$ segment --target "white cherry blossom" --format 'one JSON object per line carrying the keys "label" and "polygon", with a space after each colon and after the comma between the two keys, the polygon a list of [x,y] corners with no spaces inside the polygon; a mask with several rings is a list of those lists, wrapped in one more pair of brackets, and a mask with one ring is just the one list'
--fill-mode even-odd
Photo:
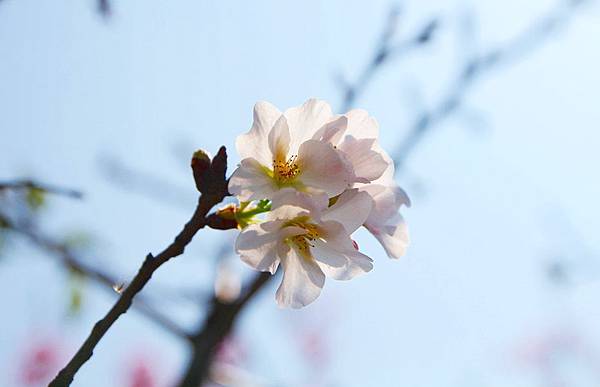
{"label": "white cherry blossom", "polygon": [[407,227],[399,211],[403,205],[411,206],[407,194],[394,182],[394,166],[391,158],[378,143],[379,129],[377,121],[364,110],[357,109],[335,116],[327,102],[311,99],[300,106],[288,109],[283,113],[267,102],[256,103],[254,110],[254,122],[250,131],[236,138],[236,146],[243,160],[230,178],[229,189],[241,202],[235,216],[242,230],[236,241],[236,249],[244,262],[256,269],[274,274],[281,265],[284,275],[276,296],[277,303],[283,307],[300,308],[314,301],[320,293],[326,277],[342,280],[347,280],[372,269],[372,259],[358,251],[358,246],[350,237],[362,225],[380,242],[389,257],[398,258],[405,254],[409,239]]}
{"label": "white cherry blossom", "polygon": [[290,187],[307,193],[323,192],[331,197],[338,195],[351,186],[355,179],[352,166],[334,147],[330,142],[312,138],[315,133],[336,119],[327,102],[311,99],[300,106],[288,109],[283,113],[268,102],[258,102],[254,109],[254,122],[249,132],[238,137],[236,141],[236,147],[242,159],[240,164],[230,178],[229,189],[232,194],[237,195],[240,201],[248,201],[272,198],[282,188]]}
{"label": "white cherry blossom", "polygon": [[369,194],[355,189],[349,190],[340,195],[330,208],[327,194],[308,195],[286,187],[273,198],[273,210],[267,214],[267,219],[259,224],[251,224],[242,231],[236,241],[236,250],[241,256],[242,260],[257,270],[275,273],[281,264],[283,271],[283,278],[276,295],[277,304],[283,307],[301,308],[314,301],[318,296],[323,288],[326,276],[339,280],[348,280],[372,269],[372,260],[357,249],[350,235],[365,222],[371,211],[373,203]]}

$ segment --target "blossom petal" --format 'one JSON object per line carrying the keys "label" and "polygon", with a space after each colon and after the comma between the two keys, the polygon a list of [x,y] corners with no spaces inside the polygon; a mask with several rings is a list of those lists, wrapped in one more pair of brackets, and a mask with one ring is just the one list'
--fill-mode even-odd
{"label": "blossom petal", "polygon": [[346,230],[340,223],[333,221],[323,222],[322,227],[325,233],[325,238],[314,240],[311,249],[313,255],[326,275],[338,280],[348,280],[369,271],[373,268],[372,261],[369,257],[359,252],[354,246]]}
{"label": "blossom petal", "polygon": [[349,280],[357,276],[373,270],[372,259],[357,250],[347,250],[343,252],[338,251],[332,248],[329,244],[320,242],[312,249],[314,256],[325,275],[337,280]]}
{"label": "blossom petal", "polygon": [[374,206],[365,224],[376,227],[380,227],[388,223],[389,219],[394,218],[402,205],[410,206],[410,200],[404,191],[399,186],[384,186],[376,184],[370,184],[360,188],[360,190],[368,193],[374,199]]}
{"label": "blossom petal", "polygon": [[288,250],[287,256],[281,257],[281,262],[284,272],[282,281],[276,293],[276,301],[280,307],[290,307],[296,309],[306,306],[315,300],[319,295],[324,285],[325,280],[325,276],[319,266],[314,260],[304,258],[293,248]]}
{"label": "blossom petal", "polygon": [[287,160],[288,153],[290,144],[290,134],[287,122],[286,117],[282,115],[275,123],[273,127],[270,131],[268,136],[268,140],[269,148],[274,159],[281,160]]}
{"label": "blossom petal", "polygon": [[376,184],[387,186],[395,185],[394,174],[395,176],[395,167],[393,159],[389,156],[387,152],[380,146],[378,142],[373,143],[373,150],[380,154],[380,156],[384,159],[387,164],[386,168],[380,177],[373,181],[371,183]]}
{"label": "blossom petal", "polygon": [[320,212],[328,208],[329,202],[329,198],[327,194],[322,192],[316,192],[310,195],[296,190],[292,188],[283,188],[272,198],[272,205],[274,209],[285,205],[290,205],[302,208],[310,212],[311,215],[316,218],[320,218]]}
{"label": "blossom petal", "polygon": [[296,205],[290,204],[282,204],[277,206],[273,206],[273,210],[269,214],[269,218],[274,219],[284,220],[288,220],[293,219],[300,216],[305,216],[309,214],[307,209]]}
{"label": "blossom petal", "polygon": [[306,140],[312,138],[313,134],[331,119],[333,115],[332,109],[328,103],[324,101],[315,99],[310,99],[300,106],[287,109],[284,113],[288,123],[292,140],[290,148],[291,153],[296,154],[299,147]]}
{"label": "blossom petal", "polygon": [[367,182],[371,182],[381,177],[384,172],[388,167],[389,163],[384,159],[380,152],[372,149],[376,139],[357,139],[352,136],[346,136],[338,147],[345,155],[348,161],[352,164],[356,177],[360,178]]}
{"label": "blossom petal", "polygon": [[389,224],[378,228],[371,227],[367,225],[367,229],[375,236],[384,248],[387,254],[391,258],[398,258],[404,255],[410,242],[408,229],[404,220],[400,214],[397,214],[396,218]]}
{"label": "blossom petal", "polygon": [[247,226],[238,236],[235,243],[235,251],[240,255],[242,260],[253,268],[260,271],[267,271],[273,274],[277,269],[279,262],[276,249],[279,235],[275,232],[270,232],[266,231],[264,226],[274,226],[275,222],[281,224],[281,221],[266,222],[260,225],[254,224]]}
{"label": "blossom petal", "polygon": [[327,142],[335,145],[339,143],[343,135],[347,128],[348,120],[346,116],[341,116],[323,125],[313,136],[312,139]]}
{"label": "blossom petal", "polygon": [[371,117],[366,110],[360,109],[353,109],[344,114],[348,119],[348,125],[346,133],[358,139],[372,138],[376,140],[379,136],[379,126],[375,118]]}
{"label": "blossom petal", "polygon": [[240,164],[230,178],[228,186],[229,192],[233,195],[237,195],[240,201],[245,201],[258,200],[272,197],[278,189],[272,179],[266,174],[265,169],[255,158],[247,158],[242,160]]}
{"label": "blossom petal", "polygon": [[313,188],[326,192],[330,196],[335,196],[341,193],[349,187],[354,178],[351,167],[338,153],[330,144],[325,143],[314,140],[308,140],[301,145],[298,154],[298,164],[301,171],[299,179],[306,187]]}
{"label": "blossom petal", "polygon": [[322,221],[336,221],[343,225],[349,235],[359,228],[367,219],[373,207],[373,200],[367,192],[362,192],[357,189],[353,189],[343,192],[333,206],[327,209],[321,217]]}
{"label": "blossom petal", "polygon": [[269,165],[272,161],[272,156],[269,151],[268,144],[268,134],[277,120],[283,114],[273,105],[264,101],[260,101],[255,104],[253,113],[254,117],[254,122],[249,132],[241,135],[236,138],[236,148],[242,159],[251,157],[256,159],[264,165]]}

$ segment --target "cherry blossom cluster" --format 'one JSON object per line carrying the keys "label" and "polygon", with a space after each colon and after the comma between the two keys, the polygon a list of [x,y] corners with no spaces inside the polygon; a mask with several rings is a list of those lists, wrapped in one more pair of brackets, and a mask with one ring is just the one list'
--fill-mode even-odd
{"label": "cherry blossom cluster", "polygon": [[351,235],[361,226],[365,227],[381,244],[390,258],[398,258],[404,254],[409,241],[407,229],[399,210],[402,205],[410,206],[408,195],[393,181],[394,166],[391,158],[378,143],[378,122],[364,110],[355,109],[341,115],[334,114],[329,104],[318,99],[310,99],[300,106],[281,111],[268,102],[258,102],[254,108],[254,120],[251,129],[237,138],[236,146],[242,160],[229,180],[229,192],[237,197],[240,203],[234,212],[241,231],[236,241],[235,248],[241,259],[256,270],[275,273],[281,264],[284,276],[276,294],[277,304],[283,307],[301,308],[314,301],[319,295],[327,277],[339,280],[348,280],[373,269],[372,259],[360,251]]}

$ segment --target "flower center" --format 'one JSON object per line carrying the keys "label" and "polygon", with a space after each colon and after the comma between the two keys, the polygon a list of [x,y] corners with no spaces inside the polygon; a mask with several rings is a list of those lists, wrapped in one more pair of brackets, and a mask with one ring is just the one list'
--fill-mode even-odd
{"label": "flower center", "polygon": [[293,155],[287,160],[277,159],[273,160],[273,176],[276,181],[279,185],[288,185],[293,182],[295,178],[299,175],[300,171],[299,167],[297,163],[297,155]]}
{"label": "flower center", "polygon": [[307,259],[311,258],[310,247],[314,247],[313,246],[306,237],[305,235],[297,235],[289,238],[289,242],[296,248],[300,255]]}
{"label": "flower center", "polygon": [[306,259],[313,259],[309,248],[314,246],[311,242],[322,237],[321,233],[317,224],[309,223],[305,217],[301,217],[286,223],[286,226],[294,226],[299,227],[305,230],[305,233],[289,237],[287,240],[288,244],[292,245]]}

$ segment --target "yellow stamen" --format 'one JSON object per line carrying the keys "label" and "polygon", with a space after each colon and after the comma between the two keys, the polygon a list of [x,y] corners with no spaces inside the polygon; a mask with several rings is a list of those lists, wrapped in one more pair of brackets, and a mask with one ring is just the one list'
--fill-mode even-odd
{"label": "yellow stamen", "polygon": [[287,242],[294,247],[303,258],[308,259],[312,259],[312,255],[309,248],[314,246],[311,242],[322,237],[322,233],[316,224],[308,222],[309,218],[307,217],[299,217],[286,223],[285,226],[295,226],[303,229],[307,232],[287,238]]}
{"label": "yellow stamen", "polygon": [[273,177],[279,185],[288,185],[292,183],[296,177],[300,174],[300,170],[297,161],[297,155],[292,155],[288,160],[278,159],[273,159]]}

